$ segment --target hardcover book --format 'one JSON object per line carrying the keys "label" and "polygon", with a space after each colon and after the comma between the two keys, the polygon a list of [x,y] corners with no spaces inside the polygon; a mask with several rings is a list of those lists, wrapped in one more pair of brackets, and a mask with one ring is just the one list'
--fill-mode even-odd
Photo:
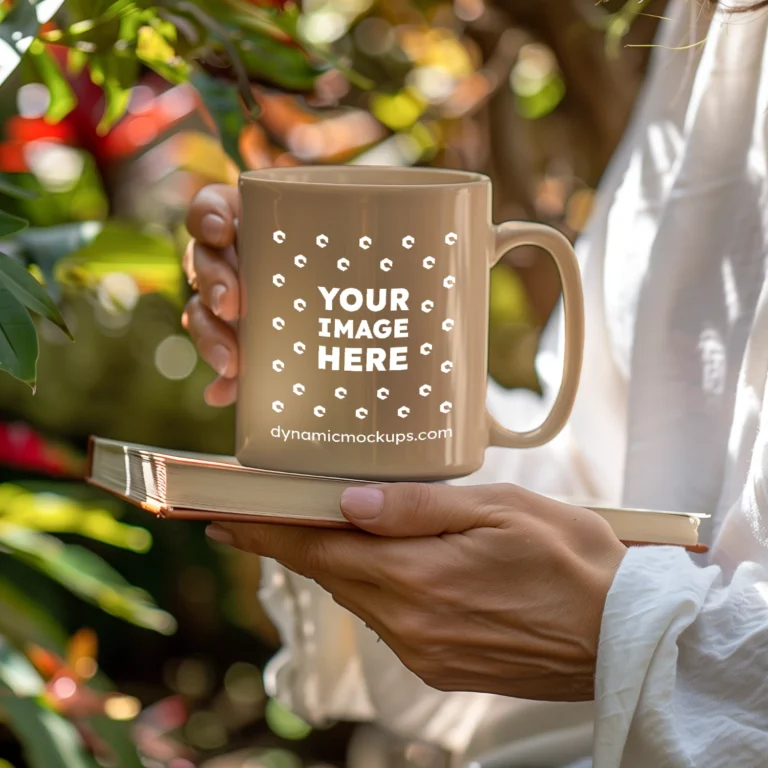
{"label": "hardcover book", "polygon": [[[190,520],[277,523],[327,527],[351,527],[340,511],[340,497],[346,487],[374,483],[366,481],[261,470],[242,466],[234,457],[177,451],[93,437],[90,443],[87,481],[160,517]],[[619,539],[629,545],[675,545],[699,552],[707,550],[699,543],[698,534],[701,515],[663,511],[611,508],[585,505],[606,519]]]}

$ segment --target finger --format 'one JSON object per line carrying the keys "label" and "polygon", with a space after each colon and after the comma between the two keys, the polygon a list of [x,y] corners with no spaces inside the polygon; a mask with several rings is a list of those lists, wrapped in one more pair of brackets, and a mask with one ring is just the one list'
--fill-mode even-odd
{"label": "finger", "polygon": [[185,267],[190,283],[196,285],[204,304],[218,317],[227,322],[231,322],[237,319],[239,312],[239,287],[236,273],[219,252],[193,240],[187,246],[187,253],[191,255],[185,258]]}
{"label": "finger", "polygon": [[506,507],[498,489],[515,486],[453,486],[438,484],[394,483],[385,485],[346,488],[341,498],[341,509],[346,518],[358,527],[380,536],[397,537],[421,537],[463,532],[476,527],[497,527],[501,525],[506,512]]}
{"label": "finger", "polygon": [[238,549],[274,559],[300,575],[315,579],[327,577],[365,581],[372,581],[370,564],[373,557],[372,546],[377,541],[360,533],[344,531],[325,531],[314,528],[276,524],[235,523],[216,523],[206,528],[206,533],[210,538]]}
{"label": "finger", "polygon": [[212,383],[207,386],[204,392],[204,398],[206,403],[213,407],[225,407],[235,403],[237,396],[237,379],[218,376]]}
{"label": "finger", "polygon": [[221,376],[232,378],[236,376],[238,367],[237,354],[237,342],[234,330],[228,325],[213,315],[202,303],[199,296],[195,295],[187,302],[182,321],[196,345],[203,359]]}
{"label": "finger", "polygon": [[236,221],[239,216],[239,195],[236,187],[220,184],[212,184],[201,189],[193,199],[190,205],[187,217],[187,228],[191,235],[202,244],[220,249],[235,245]]}

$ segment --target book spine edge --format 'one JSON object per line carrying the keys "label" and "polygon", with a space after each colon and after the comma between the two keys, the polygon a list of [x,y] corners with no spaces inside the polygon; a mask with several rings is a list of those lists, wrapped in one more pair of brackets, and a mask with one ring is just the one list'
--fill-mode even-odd
{"label": "book spine edge", "polygon": [[647,542],[622,540],[621,543],[628,547],[655,546],[671,546],[682,547],[690,552],[699,554],[708,552],[708,548],[706,545],[698,544],[692,544],[688,545],[680,544],[676,544],[665,542]]}
{"label": "book spine edge", "polygon": [[168,514],[173,512],[173,508],[151,501],[147,502],[143,502],[119,492],[112,488],[99,482],[91,476],[85,477],[85,482],[92,487],[97,488],[119,499],[145,511],[153,514],[159,518],[166,518],[172,515]]}
{"label": "book spine edge", "polygon": [[85,473],[85,478],[86,482],[89,482],[92,476],[95,445],[96,439],[94,435],[90,435],[88,439]]}

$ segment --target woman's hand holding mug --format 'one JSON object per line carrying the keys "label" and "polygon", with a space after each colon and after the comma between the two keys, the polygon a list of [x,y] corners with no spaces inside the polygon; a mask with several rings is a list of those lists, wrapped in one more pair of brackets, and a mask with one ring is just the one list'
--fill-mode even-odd
{"label": "woman's hand holding mug", "polygon": [[[275,560],[315,581],[380,635],[408,667],[433,687],[445,690],[475,690],[527,698],[570,701],[591,699],[602,610],[608,590],[626,550],[599,514],[548,499],[512,485],[457,487],[411,483],[391,483],[378,487],[348,489],[342,498],[342,511],[359,531],[326,531],[289,526],[231,524],[210,526],[207,533],[216,540]],[[206,391],[206,401],[213,406],[228,406],[237,400],[239,349],[234,324],[242,314],[240,281],[252,286],[238,271],[236,238],[240,209],[238,189],[215,185],[203,189],[191,204],[187,226],[193,238],[184,257],[184,270],[196,293],[184,309],[183,321],[205,361],[219,374]],[[522,238],[506,224],[496,228],[497,252],[527,240],[536,227],[521,226]],[[491,435],[510,444],[520,437],[491,423]],[[575,324],[578,345],[583,319],[577,305]],[[554,242],[553,249],[565,250],[560,242]],[[252,385],[249,397],[259,396]]]}
{"label": "woman's hand holding mug", "polygon": [[238,356],[236,331],[233,326],[239,315],[239,294],[237,270],[236,235],[239,206],[238,190],[234,187],[216,184],[203,188],[191,203],[187,218],[187,228],[193,238],[186,249],[183,264],[190,285],[197,291],[186,305],[182,318],[182,324],[192,337],[202,357],[218,375],[206,390],[205,398],[208,405],[221,407],[234,404],[237,393]]}

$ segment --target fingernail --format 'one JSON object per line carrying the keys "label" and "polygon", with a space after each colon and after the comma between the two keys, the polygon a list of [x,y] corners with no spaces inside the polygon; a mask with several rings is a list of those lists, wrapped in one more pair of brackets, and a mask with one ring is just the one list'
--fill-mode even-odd
{"label": "fingernail", "polygon": [[374,518],[381,513],[384,503],[384,495],[383,491],[377,488],[370,488],[366,487],[360,488],[346,488],[341,497],[341,508],[351,516],[364,520],[369,520]]}
{"label": "fingernail", "polygon": [[202,218],[201,227],[202,234],[206,242],[212,245],[221,245],[225,229],[225,222],[219,215],[213,214],[207,214]]}
{"label": "fingernail", "polygon": [[217,316],[220,315],[222,300],[227,291],[226,286],[222,284],[215,284],[211,290],[210,299],[211,297],[211,309]]}
{"label": "fingernail", "polygon": [[216,344],[211,350],[208,359],[210,366],[220,375],[225,377],[227,370],[230,357],[230,352],[226,347],[220,344]]}
{"label": "fingernail", "polygon": [[234,542],[234,537],[230,532],[215,524],[208,526],[205,531],[206,535],[213,540],[222,544],[231,546]]}

